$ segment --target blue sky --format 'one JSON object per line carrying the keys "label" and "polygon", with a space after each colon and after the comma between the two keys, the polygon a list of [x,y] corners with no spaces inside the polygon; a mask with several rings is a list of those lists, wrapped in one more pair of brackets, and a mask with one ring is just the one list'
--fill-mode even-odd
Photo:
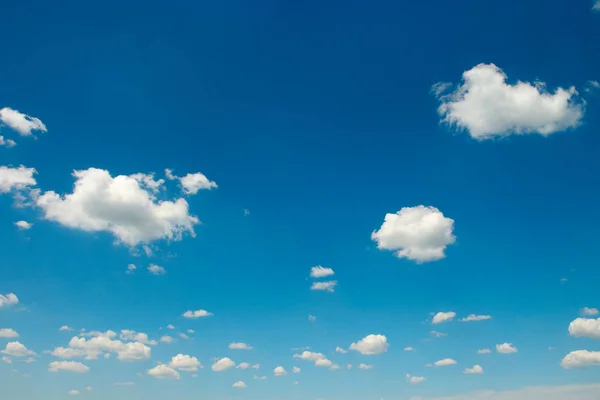
{"label": "blue sky", "polygon": [[[600,332],[597,251],[600,191],[599,187],[600,14],[592,1],[542,0],[496,2],[316,1],[126,2],[11,2],[2,5],[0,83],[0,352],[0,397],[24,399],[174,399],[481,400],[591,400],[600,397]],[[252,349],[230,349],[231,343],[245,343]]]}

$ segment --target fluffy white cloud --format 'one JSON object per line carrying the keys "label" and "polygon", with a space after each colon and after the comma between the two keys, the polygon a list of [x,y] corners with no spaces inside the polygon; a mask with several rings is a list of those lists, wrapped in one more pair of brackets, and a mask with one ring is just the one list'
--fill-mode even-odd
{"label": "fluffy white cloud", "polygon": [[234,342],[229,344],[229,349],[245,350],[249,350],[253,349],[253,347],[245,343],[239,342]]}
{"label": "fluffy white cloud", "polygon": [[59,331],[73,331],[73,328],[72,328],[67,325],[64,325],[60,327]]}
{"label": "fluffy white cloud", "polygon": [[492,319],[492,316],[488,315],[481,315],[471,314],[464,318],[460,319],[461,322],[465,322],[480,321]]}
{"label": "fluffy white cloud", "polygon": [[160,338],[160,342],[169,344],[173,342],[174,342],[175,339],[173,337],[166,335],[165,335]]}
{"label": "fluffy white cloud", "polygon": [[183,233],[187,232],[195,237],[193,226],[200,222],[195,216],[190,215],[187,201],[182,198],[171,201],[158,201],[151,190],[139,181],[137,175],[120,175],[113,178],[108,171],[95,168],[73,171],[75,182],[73,193],[62,196],[53,191],[48,191],[36,197],[36,203],[43,211],[46,219],[55,221],[65,226],[91,232],[107,231],[113,234],[118,242],[133,246],[161,239],[180,240]]}
{"label": "fluffy white cloud", "polygon": [[14,130],[23,136],[27,136],[31,135],[33,131],[47,132],[47,129],[40,119],[24,114],[16,110],[6,107],[1,109],[0,110],[0,121]]}
{"label": "fluffy white cloud", "polygon": [[363,363],[359,364],[358,368],[363,370],[372,369],[374,365],[362,364]]}
{"label": "fluffy white cloud", "polygon": [[319,359],[315,361],[315,366],[320,367],[331,367],[333,366],[333,362],[331,360],[324,358],[323,359]]}
{"label": "fluffy white cloud", "polygon": [[415,351],[416,350],[412,347],[406,347],[405,346],[404,351],[411,352],[411,351]]}
{"label": "fluffy white cloud", "polygon": [[192,357],[188,355],[179,354],[174,356],[170,362],[169,366],[176,369],[184,371],[197,371],[198,368],[201,367],[201,363],[199,361],[196,357]]}
{"label": "fluffy white cloud", "polygon": [[584,316],[594,316],[599,314],[599,310],[597,308],[593,308],[585,307],[581,309],[581,314]]}
{"label": "fluffy white cloud", "polygon": [[325,354],[308,351],[304,351],[300,354],[295,354],[294,353],[293,358],[297,358],[305,360],[314,361],[327,358],[323,355]]}
{"label": "fluffy white cloud", "polygon": [[22,220],[15,222],[14,225],[21,230],[29,230],[33,225],[33,224],[23,220]]}
{"label": "fluffy white cloud", "polygon": [[10,148],[16,146],[17,144],[14,140],[10,139],[5,139],[3,135],[2,137],[0,134],[0,146],[4,146],[8,148]]}
{"label": "fluffy white cloud", "polygon": [[348,351],[342,348],[338,347],[337,346],[335,350],[337,353],[346,354]]}
{"label": "fluffy white cloud", "polygon": [[149,345],[154,346],[158,344],[155,340],[150,340],[146,333],[137,332],[130,330],[122,330],[120,336],[122,340],[134,341]]}
{"label": "fluffy white cloud", "polygon": [[19,334],[14,330],[10,328],[0,328],[0,338],[15,338],[19,337]]}
{"label": "fluffy white cloud", "polygon": [[577,100],[577,92],[574,87],[568,89],[558,88],[552,93],[547,91],[543,82],[528,83],[520,81],[513,85],[506,83],[507,75],[494,64],[480,64],[463,73],[463,81],[454,92],[446,95],[438,94],[441,103],[438,110],[443,122],[462,130],[467,130],[473,138],[480,140],[513,134],[539,133],[545,136],[579,126],[583,115],[583,103]]}
{"label": "fluffy white cloud", "polygon": [[585,337],[595,339],[600,339],[600,318],[596,319],[578,318],[570,323],[568,330],[571,336],[578,337]]}
{"label": "fluffy white cloud", "polygon": [[200,190],[204,189],[208,190],[219,187],[214,181],[210,181],[204,174],[200,173],[189,173],[182,177],[178,177],[174,175],[171,170],[167,169],[166,168],[165,173],[166,177],[171,180],[179,180],[183,193],[190,195],[194,195]]}
{"label": "fluffy white cloud", "polygon": [[309,314],[308,319],[311,322],[315,322],[317,319],[317,317],[313,315]]}
{"label": "fluffy white cloud", "polygon": [[172,330],[176,328],[171,324],[169,324],[168,326],[167,324],[167,329],[168,329]]}
{"label": "fluffy white cloud", "polygon": [[299,374],[301,371],[302,370],[298,367],[294,366],[292,369],[292,373],[297,374]]}
{"label": "fluffy white cloud", "polygon": [[275,368],[274,371],[273,370],[275,376],[283,376],[287,375],[287,371],[281,366],[279,366]]}
{"label": "fluffy white cloud", "polygon": [[370,334],[359,341],[351,344],[349,349],[357,351],[364,355],[375,355],[380,354],[386,352],[390,345],[387,341],[386,336],[378,334]]}
{"label": "fluffy white cloud", "polygon": [[479,365],[475,365],[471,368],[468,368],[464,369],[463,374],[483,374],[483,368]]}
{"label": "fluffy white cloud", "polygon": [[0,353],[15,357],[23,357],[32,355],[36,354],[18,341],[13,342],[9,342],[6,346],[4,350],[0,351]]}
{"label": "fluffy white cloud", "polygon": [[334,275],[334,271],[330,268],[326,268],[319,265],[320,266],[315,266],[311,268],[310,277],[315,278],[321,278]]}
{"label": "fluffy white cloud", "polygon": [[370,238],[377,243],[378,249],[396,251],[395,255],[399,258],[404,258],[421,263],[444,259],[446,247],[454,243],[456,238],[453,234],[454,220],[446,217],[437,208],[420,205],[413,207],[405,207],[394,214],[387,213],[380,229],[373,232]]}
{"label": "fluffy white cloud", "polygon": [[30,186],[35,186],[37,183],[33,175],[38,172],[33,168],[28,168],[22,165],[18,167],[14,167],[0,166],[0,193],[7,193],[13,190],[22,190]]}
{"label": "fluffy white cloud", "polygon": [[212,370],[217,372],[224,371],[231,368],[235,366],[235,363],[230,359],[226,357],[221,359],[220,359],[213,364],[212,366]]}
{"label": "fluffy white cloud", "polygon": [[8,364],[12,364],[12,360],[9,358],[5,356],[2,356],[1,359],[4,363]]}
{"label": "fluffy white cloud", "polygon": [[246,362],[241,362],[243,363],[239,363],[236,368],[238,368],[244,370],[251,368],[251,366],[250,364]]}
{"label": "fluffy white cloud", "polygon": [[67,361],[54,361],[49,364],[48,370],[51,372],[57,372],[62,371],[78,373],[87,373],[90,369],[89,367],[79,362]]}
{"label": "fluffy white cloud", "polygon": [[247,387],[247,385],[242,381],[237,381],[239,382],[235,382],[232,386],[232,387],[237,388],[241,388],[243,389]]}
{"label": "fluffy white cloud", "polygon": [[434,366],[439,367],[448,366],[457,364],[458,363],[454,360],[450,358],[446,358],[438,361],[433,364]]}
{"label": "fluffy white cloud", "polygon": [[438,324],[451,321],[456,315],[456,313],[454,312],[438,312],[433,318],[432,323],[434,324]]}
{"label": "fluffy white cloud", "polygon": [[149,370],[148,369],[147,374],[158,379],[169,379],[176,380],[180,379],[180,375],[178,371],[171,367],[164,364],[160,364]]}
{"label": "fluffy white cloud", "polygon": [[410,400],[566,400],[595,400],[600,398],[600,384],[592,384],[590,385],[574,385],[539,387],[530,387],[518,390],[502,391],[485,390],[461,395],[438,397],[415,397]]}
{"label": "fluffy white cloud", "polygon": [[119,360],[128,361],[139,361],[148,360],[151,355],[151,348],[140,342],[129,342],[125,343],[120,340],[112,340],[114,332],[109,331],[101,336],[95,336],[88,340],[82,337],[73,337],[69,343],[69,347],[73,349],[85,351],[86,354],[93,353],[98,354],[102,352],[112,353],[116,353]]}
{"label": "fluffy white cloud", "polygon": [[566,355],[563,359],[561,363],[562,367],[567,369],[576,368],[584,368],[592,366],[600,366],[600,351],[577,350],[570,353]]}
{"label": "fluffy white cloud", "polygon": [[427,379],[425,377],[419,376],[412,376],[409,374],[407,374],[406,377],[408,382],[412,384],[418,384],[423,382]]}
{"label": "fluffy white cloud", "polygon": [[166,273],[166,271],[164,267],[154,264],[150,264],[147,269],[151,274],[156,276],[165,275]]}
{"label": "fluffy white cloud", "polygon": [[81,393],[77,390],[70,390],[69,392],[68,390],[68,395],[75,396],[80,394]]}
{"label": "fluffy white cloud", "polygon": [[134,264],[128,264],[126,272],[128,274],[133,274],[137,268]]}
{"label": "fluffy white cloud", "polygon": [[330,292],[334,292],[337,284],[337,281],[326,281],[324,282],[314,282],[311,287],[312,290],[326,291]]}
{"label": "fluffy white cloud", "polygon": [[492,351],[489,349],[479,349],[477,352],[477,354],[490,354]]}
{"label": "fluffy white cloud", "polygon": [[205,310],[200,309],[202,310],[196,310],[194,311],[190,310],[186,311],[183,315],[183,317],[190,319],[195,319],[199,318],[212,316],[213,314]]}
{"label": "fluffy white cloud", "polygon": [[69,359],[80,358],[84,358],[90,360],[97,359],[102,352],[98,350],[88,350],[68,348],[60,347],[56,347],[50,354],[58,358]]}
{"label": "fluffy white cloud", "polygon": [[512,345],[512,343],[505,343],[503,344],[497,344],[496,346],[496,350],[498,353],[505,354],[517,353],[518,352],[517,348]]}

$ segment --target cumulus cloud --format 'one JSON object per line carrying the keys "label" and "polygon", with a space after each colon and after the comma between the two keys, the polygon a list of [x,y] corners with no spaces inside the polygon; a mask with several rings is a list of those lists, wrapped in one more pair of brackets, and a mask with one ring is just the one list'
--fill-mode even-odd
{"label": "cumulus cloud", "polygon": [[89,367],[79,362],[69,361],[54,361],[49,364],[48,370],[51,372],[57,372],[62,371],[78,373],[87,373],[90,369]]}
{"label": "cumulus cloud", "polygon": [[597,308],[593,308],[585,307],[581,309],[581,314],[584,316],[594,316],[599,314],[599,312]]}
{"label": "cumulus cloud", "polygon": [[378,334],[370,334],[359,341],[351,344],[349,349],[357,351],[364,355],[376,355],[381,354],[387,351],[390,345],[387,341],[386,336]]}
{"label": "cumulus cloud", "polygon": [[600,351],[577,350],[569,353],[563,359],[561,363],[562,367],[567,369],[576,368],[584,368],[592,366],[600,366]]}
{"label": "cumulus cloud", "polygon": [[311,322],[315,322],[317,319],[317,317],[313,315],[309,314],[308,319]]}
{"label": "cumulus cloud", "polygon": [[243,389],[247,387],[247,385],[242,381],[237,381],[231,386],[235,388],[239,388]]}
{"label": "cumulus cloud", "polygon": [[464,369],[463,374],[483,374],[483,368],[479,365],[475,365],[471,368],[468,368]]}
{"label": "cumulus cloud", "polygon": [[326,281],[324,282],[314,282],[311,287],[311,290],[334,292],[337,284],[337,281]]}
{"label": "cumulus cloud", "polygon": [[342,348],[338,347],[337,346],[335,350],[337,353],[346,354],[348,351]]}
{"label": "cumulus cloud", "polygon": [[167,379],[176,380],[180,379],[180,375],[178,371],[171,367],[164,364],[160,364],[149,370],[148,369],[147,374],[158,379]]}
{"label": "cumulus cloud", "polygon": [[454,312],[438,312],[433,318],[432,323],[434,324],[438,324],[451,321],[456,315],[456,313]]}
{"label": "cumulus cloud", "polygon": [[596,319],[578,318],[570,323],[568,330],[571,336],[578,337],[585,337],[595,339],[600,339],[600,318]]}
{"label": "cumulus cloud", "polygon": [[15,222],[14,225],[21,230],[29,230],[33,225],[33,224],[23,220],[22,220]]}
{"label": "cumulus cloud", "polygon": [[160,338],[160,342],[169,344],[173,342],[174,342],[175,339],[173,337],[166,335],[165,335]]}
{"label": "cumulus cloud", "polygon": [[457,364],[457,361],[454,360],[450,358],[445,358],[434,363],[433,365],[437,367],[441,367],[453,365]]}
{"label": "cumulus cloud", "polygon": [[419,376],[412,376],[409,374],[407,374],[406,377],[408,382],[412,384],[418,384],[423,382],[427,379],[425,377]]}
{"label": "cumulus cloud", "polygon": [[244,350],[249,350],[253,349],[253,347],[245,343],[239,342],[234,342],[229,344],[229,348],[231,349]]}
{"label": "cumulus cloud", "polygon": [[238,368],[244,370],[248,369],[252,366],[250,364],[246,362],[242,362],[241,364],[240,362],[236,368]]}
{"label": "cumulus cloud", "polygon": [[81,393],[77,390],[70,390],[69,392],[68,390],[68,395],[75,396],[80,394]]}
{"label": "cumulus cloud", "polygon": [[507,75],[494,64],[480,64],[463,73],[463,81],[452,93],[445,95],[438,94],[441,103],[438,109],[442,122],[468,132],[474,139],[481,140],[514,134],[538,133],[545,136],[561,131],[577,127],[580,123],[584,113],[583,102],[577,100],[578,93],[574,87],[564,89],[559,87],[552,94],[547,90],[545,83],[537,81],[533,84],[519,81],[515,85],[507,83]]}
{"label": "cumulus cloud", "polygon": [[394,214],[387,213],[380,228],[372,233],[371,239],[376,242],[378,249],[394,251],[397,258],[404,258],[421,263],[444,259],[446,247],[454,243],[456,238],[453,234],[454,220],[446,217],[437,208],[420,205],[413,207],[405,207]]}
{"label": "cumulus cloud", "polygon": [[134,264],[128,264],[126,272],[128,274],[133,274],[137,268]]}
{"label": "cumulus cloud", "polygon": [[562,386],[530,387],[518,390],[504,391],[484,390],[460,395],[437,397],[415,397],[410,400],[563,400],[567,399],[572,400],[595,400],[600,398],[600,384],[591,384],[589,385],[568,385]]}
{"label": "cumulus cloud", "polygon": [[9,148],[16,146],[17,144],[14,140],[10,139],[5,139],[3,135],[2,137],[0,134],[0,146],[3,146]]}
{"label": "cumulus cloud", "polygon": [[279,366],[275,368],[274,371],[273,370],[275,376],[283,376],[287,375],[287,371],[281,366]]}
{"label": "cumulus cloud", "polygon": [[363,363],[359,364],[358,368],[363,370],[372,369],[373,367],[373,365],[365,364],[361,364]]}
{"label": "cumulus cloud", "polygon": [[59,331],[73,331],[73,328],[72,328],[67,325],[64,325],[60,327]]}
{"label": "cumulus cloud", "polygon": [[302,370],[298,367],[294,366],[292,369],[292,373],[297,374],[299,374],[301,371]]}
{"label": "cumulus cloud", "polygon": [[11,108],[6,107],[1,109],[0,110],[0,121],[7,126],[18,132],[21,136],[27,136],[31,135],[33,131],[47,132],[47,129],[43,122],[38,118],[29,116]]}
{"label": "cumulus cloud", "polygon": [[212,316],[213,314],[205,310],[201,309],[202,310],[196,310],[194,311],[190,310],[186,311],[183,315],[183,317],[190,319],[195,319]]}
{"label": "cumulus cloud", "polygon": [[165,275],[166,273],[166,271],[164,267],[154,264],[150,264],[147,269],[151,274],[156,276]]}
{"label": "cumulus cloud", "polygon": [[497,344],[496,346],[496,350],[498,353],[505,354],[517,353],[518,352],[517,348],[512,345],[512,343],[505,343],[503,344]]}
{"label": "cumulus cloud", "polygon": [[73,337],[69,343],[69,349],[80,350],[79,354],[85,354],[86,358],[91,359],[95,358],[100,354],[104,352],[117,354],[118,359],[124,361],[141,361],[148,360],[151,356],[151,348],[144,344],[139,342],[129,342],[125,343],[120,340],[112,340],[116,336],[115,332],[107,331],[106,333],[94,332],[91,333],[93,337],[89,340],[83,337]]}
{"label": "cumulus cloud", "polygon": [[471,314],[464,318],[460,319],[461,322],[465,322],[480,321],[492,319],[492,316],[488,315],[481,315]]}
{"label": "cumulus cloud", "polygon": [[479,349],[477,352],[477,354],[481,354],[479,355],[486,354],[490,354],[492,351],[489,349]]}
{"label": "cumulus cloud", "polygon": [[22,165],[17,167],[0,166],[0,193],[7,193],[16,190],[22,190],[37,184],[36,180],[33,176],[38,172],[33,168],[28,168]]}
{"label": "cumulus cloud", "polygon": [[326,268],[319,265],[320,266],[315,266],[311,268],[310,277],[315,278],[321,278],[334,275],[334,271],[330,268]]}
{"label": "cumulus cloud", "polygon": [[184,193],[188,195],[195,195],[200,190],[208,190],[219,187],[214,181],[210,181],[204,174],[200,173],[189,173],[182,177],[178,177],[174,175],[170,169],[166,169],[165,172],[167,179],[174,180],[179,180],[181,188]]}
{"label": "cumulus cloud", "polygon": [[146,333],[137,332],[130,330],[122,330],[120,336],[122,340],[134,341],[149,345],[154,346],[158,344],[155,340],[150,340]]}
{"label": "cumulus cloud", "polygon": [[197,358],[187,355],[179,354],[174,356],[169,364],[170,367],[183,371],[189,371],[191,372],[196,371],[201,368],[201,364]]}
{"label": "cumulus cloud", "polygon": [[230,359],[226,357],[221,359],[220,359],[213,364],[212,366],[212,370],[218,372],[224,371],[231,368],[235,366],[235,363]]}
{"label": "cumulus cloud", "polygon": [[36,354],[18,341],[13,342],[9,342],[6,346],[4,350],[0,351],[0,353],[15,357],[23,357],[32,355]]}
{"label": "cumulus cloud", "polygon": [[10,328],[0,328],[0,338],[15,338],[19,337],[19,334],[14,330]]}
{"label": "cumulus cloud", "polygon": [[72,174],[75,179],[74,192],[62,196],[53,191],[48,191],[36,197],[36,204],[43,210],[45,219],[55,221],[65,226],[91,232],[110,232],[121,243],[132,246],[161,239],[180,240],[185,232],[195,237],[193,227],[200,222],[195,216],[190,215],[187,201],[182,198],[171,201],[158,201],[155,197],[152,189],[147,188],[137,175],[121,175],[114,177],[106,170],[90,168],[86,170],[76,170]]}

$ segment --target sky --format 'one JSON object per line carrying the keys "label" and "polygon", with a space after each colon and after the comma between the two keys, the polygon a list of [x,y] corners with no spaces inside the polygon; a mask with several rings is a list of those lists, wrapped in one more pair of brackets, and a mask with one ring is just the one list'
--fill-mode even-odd
{"label": "sky", "polygon": [[432,1],[328,1],[278,2],[271,0],[83,2],[68,0],[57,3],[27,0],[2,5],[0,92],[0,399],[220,400],[592,400],[600,397],[600,271],[597,256],[600,186],[600,46],[600,3],[586,0]]}

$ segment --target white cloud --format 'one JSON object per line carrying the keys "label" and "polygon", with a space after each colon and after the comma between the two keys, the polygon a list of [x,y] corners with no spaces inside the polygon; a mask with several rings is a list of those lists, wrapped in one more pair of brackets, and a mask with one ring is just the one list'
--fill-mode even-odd
{"label": "white cloud", "polygon": [[372,369],[374,365],[362,364],[363,363],[359,364],[358,368],[363,370]]}
{"label": "white cloud", "polygon": [[202,310],[196,310],[194,311],[190,310],[186,311],[183,315],[183,317],[190,319],[194,319],[212,316],[213,314],[205,310],[200,309]]}
{"label": "white cloud", "polygon": [[456,313],[454,312],[438,312],[433,318],[432,323],[434,324],[438,324],[451,321],[456,315]]}
{"label": "white cloud", "polygon": [[416,350],[412,347],[406,347],[405,346],[404,351],[411,352],[411,351],[415,351]]}
{"label": "white cloud", "polygon": [[29,230],[33,225],[33,224],[23,220],[22,220],[15,222],[14,225],[21,230]]}
{"label": "white cloud", "polygon": [[47,132],[47,129],[40,119],[24,114],[10,108],[7,107],[0,109],[0,121],[11,128],[16,131],[22,136],[27,136],[31,135],[33,131]]}
{"label": "white cloud", "polygon": [[425,377],[419,376],[412,376],[409,374],[407,374],[406,377],[408,382],[412,384],[418,384],[423,382],[427,379]]}
{"label": "white cloud", "polygon": [[334,292],[337,284],[337,281],[326,281],[324,282],[314,282],[311,287],[312,290],[326,291],[330,292]]}
{"label": "white cloud", "polygon": [[97,359],[102,352],[98,350],[87,350],[68,348],[58,347],[53,350],[50,354],[58,358],[69,359],[80,358],[84,358],[90,360]]}
{"label": "white cloud", "polygon": [[22,190],[30,186],[35,186],[37,183],[33,175],[38,172],[33,168],[28,168],[22,165],[17,167],[0,166],[0,193],[7,193],[13,190]]}
{"label": "white cloud", "polygon": [[235,366],[235,363],[230,359],[226,357],[221,359],[220,359],[213,364],[212,366],[212,370],[217,372],[224,371],[231,368]]}
{"label": "white cloud", "polygon": [[248,369],[252,366],[250,364],[246,362],[242,362],[241,364],[240,362],[236,368],[238,368],[244,370]]}
{"label": "white cloud", "polygon": [[197,371],[197,369],[201,367],[201,364],[196,357],[192,357],[188,355],[178,354],[172,358],[172,360],[169,365],[171,367],[179,370],[186,371]]}
{"label": "white cloud", "polygon": [[151,274],[156,276],[165,275],[166,273],[166,271],[164,267],[154,264],[150,264],[147,269]]}
{"label": "white cloud", "polygon": [[477,352],[477,354],[490,354],[492,351],[489,349],[479,349]]}
{"label": "white cloud", "polygon": [[302,370],[298,367],[294,366],[292,369],[292,373],[297,374],[299,374],[301,371]]}
{"label": "white cloud", "polygon": [[77,390],[70,390],[69,392],[68,390],[68,395],[75,396],[80,394],[81,393]]}
{"label": "white cloud", "polygon": [[187,332],[191,334],[195,333],[196,332],[192,329],[188,329]]}
{"label": "white cloud", "polygon": [[104,231],[112,233],[120,243],[132,246],[161,239],[180,240],[183,233],[187,232],[192,236],[196,236],[192,227],[200,222],[195,216],[190,215],[187,201],[182,198],[171,201],[158,201],[151,190],[138,181],[135,174],[130,176],[122,175],[113,178],[108,171],[95,168],[84,170],[75,170],[72,175],[76,180],[73,193],[62,196],[53,191],[48,191],[38,196],[35,203],[44,211],[44,217],[68,227],[75,228],[90,232],[99,232]]}
{"label": "white cloud", "polygon": [[483,374],[483,368],[479,365],[475,365],[471,368],[468,368],[464,369],[463,374]]}
{"label": "white cloud", "polygon": [[599,314],[599,310],[597,308],[593,308],[585,307],[581,309],[581,314],[584,316],[594,316]]}
{"label": "white cloud", "polygon": [[312,352],[308,351],[305,351],[300,354],[295,354],[294,353],[293,358],[297,358],[305,360],[314,361],[316,361],[326,359],[325,355],[321,353]]}
{"label": "white cloud", "polygon": [[24,345],[17,341],[9,342],[6,346],[4,350],[0,351],[0,353],[15,357],[23,357],[33,355],[36,353],[28,349]]}
{"label": "white cloud", "polygon": [[430,330],[430,335],[431,335],[437,338],[444,337],[448,335],[447,333],[437,332],[439,331],[432,330],[431,332]]}
{"label": "white cloud", "polygon": [[128,264],[126,272],[128,274],[133,274],[137,268],[134,264]]}
{"label": "white cloud", "polygon": [[311,268],[310,277],[315,278],[321,278],[334,275],[334,271],[330,268],[326,268],[319,265],[320,266],[315,266]]}
{"label": "white cloud", "polygon": [[338,347],[336,347],[335,351],[338,353],[344,354],[348,353],[348,351],[342,348]]}
{"label": "white cloud", "polygon": [[137,332],[130,330],[122,330],[120,336],[121,340],[126,340],[138,342],[149,345],[154,346],[158,344],[155,340],[151,340],[149,339],[147,334],[145,333]]}
{"label": "white cloud", "polygon": [[167,324],[167,329],[168,329],[172,330],[176,328],[171,324],[169,324],[168,326]]}
{"label": "white cloud", "polygon": [[571,336],[578,337],[585,337],[595,339],[600,339],[600,318],[596,319],[578,318],[570,323],[568,330]]}
{"label": "white cloud", "polygon": [[253,379],[258,380],[265,380],[268,378],[265,376],[259,376],[255,375],[253,378]]}
{"label": "white cloud", "polygon": [[0,338],[15,338],[19,337],[19,334],[14,330],[10,328],[0,328]]}
{"label": "white cloud", "polygon": [[377,242],[378,249],[396,251],[395,255],[399,258],[404,258],[421,263],[444,259],[446,247],[454,243],[456,238],[453,234],[454,220],[446,217],[437,208],[420,205],[413,207],[405,207],[394,214],[386,214],[384,222],[380,228],[372,233],[371,239]]}
{"label": "white cloud", "polygon": [[350,349],[357,351],[364,355],[377,355],[386,352],[390,345],[387,341],[386,336],[378,334],[370,334],[359,341],[350,345]]}
{"label": "white cloud", "polygon": [[439,367],[448,366],[457,364],[458,363],[454,360],[450,358],[446,358],[438,361],[433,364],[434,366]]}
{"label": "white cloud", "polygon": [[463,73],[463,83],[452,93],[438,97],[441,103],[438,112],[444,123],[462,130],[467,130],[473,138],[480,140],[513,134],[539,133],[545,136],[576,127],[580,124],[584,111],[582,102],[577,101],[577,92],[574,87],[568,89],[558,88],[552,93],[547,91],[543,82],[536,81],[533,85],[527,82],[520,81],[513,85],[506,83],[507,75],[494,64],[480,64]]}
{"label": "white cloud", "polygon": [[182,177],[178,177],[174,175],[171,170],[167,169],[166,168],[165,173],[166,177],[171,180],[178,180],[180,183],[183,192],[188,195],[194,195],[200,190],[204,189],[208,190],[219,187],[214,181],[210,181],[204,174],[200,173],[189,173]]}
{"label": "white cloud", "polygon": [[67,325],[64,325],[60,327],[59,331],[73,331],[73,328],[72,328]]}
{"label": "white cloud", "polygon": [[562,367],[567,369],[576,368],[584,368],[592,366],[600,366],[600,351],[577,350],[569,353],[563,359],[561,363]]}
{"label": "white cloud", "polygon": [[173,343],[174,339],[173,337],[166,335],[165,335],[160,338],[160,342],[169,344],[172,343]]}
{"label": "white cloud", "polygon": [[190,338],[189,336],[184,333],[180,333],[179,335],[182,339],[189,340]]}
{"label": "white cloud", "polygon": [[260,369],[260,364],[254,364],[252,367],[252,368],[257,370]]}
{"label": "white cloud", "polygon": [[600,10],[600,0],[596,0],[595,3],[592,8],[593,10],[598,11]]}
{"label": "white cloud", "polygon": [[5,139],[3,135],[2,137],[0,134],[0,146],[4,146],[8,148],[11,148],[16,146],[17,144],[14,140],[10,139]]}
{"label": "white cloud", "polygon": [[282,376],[287,375],[287,371],[281,366],[279,366],[275,368],[274,371],[273,370],[275,376]]}
{"label": "white cloud", "polygon": [[180,375],[178,371],[171,367],[164,364],[160,364],[149,370],[148,369],[147,374],[154,377],[158,379],[167,379],[176,380],[180,379]]}
{"label": "white cloud", "polygon": [[308,320],[311,322],[315,322],[317,319],[318,318],[314,316],[310,314],[309,313]]}
{"label": "white cloud", "polygon": [[315,366],[320,367],[331,367],[333,366],[333,362],[331,360],[324,358],[323,359],[319,359],[315,361]]}
{"label": "white cloud", "polygon": [[233,384],[232,387],[237,388],[243,388],[241,389],[247,388],[247,385],[242,381],[238,381]]}
{"label": "white cloud", "polygon": [[600,384],[590,384],[586,385],[571,385],[557,386],[535,387],[530,387],[517,390],[505,391],[484,390],[461,395],[438,397],[415,397],[410,400],[566,400],[597,400],[600,396]]}
{"label": "white cloud", "polygon": [[496,350],[498,353],[505,354],[517,353],[518,352],[517,348],[512,345],[512,343],[505,343],[503,344],[497,344],[496,346]]}
{"label": "white cloud", "polygon": [[67,361],[54,361],[49,364],[48,370],[51,372],[55,372],[64,371],[78,373],[87,373],[90,369],[89,367],[79,362]]}
{"label": "white cloud", "polygon": [[112,340],[114,332],[109,331],[101,336],[95,336],[88,340],[84,338],[74,337],[70,340],[69,345],[70,348],[84,351],[88,354],[100,354],[101,352],[116,353],[119,360],[126,361],[139,361],[148,360],[151,356],[151,348],[140,342],[131,342],[125,343],[120,340]]}
{"label": "white cloud", "polygon": [[245,350],[249,350],[253,349],[253,347],[245,343],[239,342],[234,342],[229,344],[229,349]]}
{"label": "white cloud", "polygon": [[492,319],[492,316],[488,315],[481,315],[471,314],[464,318],[460,319],[461,322],[465,322],[480,321]]}
{"label": "white cloud", "polygon": [[26,363],[30,364],[28,363],[33,363],[37,361],[36,359],[32,357],[28,357],[27,359],[23,360],[22,361],[22,362]]}
{"label": "white cloud", "polygon": [[5,356],[2,356],[1,359],[4,363],[8,364],[12,364],[12,360],[9,358]]}

